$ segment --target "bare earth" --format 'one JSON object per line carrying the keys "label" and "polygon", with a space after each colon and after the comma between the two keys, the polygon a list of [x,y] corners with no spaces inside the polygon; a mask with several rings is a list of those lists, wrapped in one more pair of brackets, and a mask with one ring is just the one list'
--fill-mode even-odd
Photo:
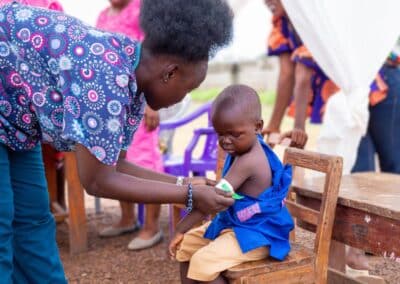
{"label": "bare earth", "polygon": [[[141,283],[156,284],[161,283],[165,284],[179,283],[179,265],[167,257],[167,247],[169,235],[169,214],[167,205],[163,205],[160,221],[164,236],[164,241],[153,248],[137,252],[129,251],[126,246],[135,234],[130,234],[114,238],[104,239],[98,237],[96,232],[119,219],[120,211],[116,201],[102,199],[102,213],[97,215],[93,212],[94,202],[92,197],[86,196],[86,202],[88,225],[89,248],[87,252],[74,256],[69,255],[68,232],[68,226],[64,223],[57,225],[57,238],[64,267],[69,283]],[[380,257],[370,257],[373,268],[372,273],[384,277],[390,283],[400,283],[400,264]],[[205,119],[181,130],[181,135],[175,135],[174,148],[177,152],[181,152],[190,139],[191,130],[198,125],[205,125]],[[300,230],[296,235],[298,239],[311,248],[313,241],[313,234]],[[308,128],[311,135],[307,149],[314,149],[318,128],[313,126]],[[292,124],[291,120],[286,118],[283,129],[289,129]],[[270,112],[270,108],[265,108],[263,112],[266,119]],[[192,109],[199,105],[193,105]]]}

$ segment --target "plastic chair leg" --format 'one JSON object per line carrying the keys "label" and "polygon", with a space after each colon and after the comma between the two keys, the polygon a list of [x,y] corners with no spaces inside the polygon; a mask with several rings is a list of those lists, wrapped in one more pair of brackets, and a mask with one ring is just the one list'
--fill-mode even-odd
{"label": "plastic chair leg", "polygon": [[101,212],[101,201],[99,197],[95,197],[95,214],[100,214]]}
{"label": "plastic chair leg", "polygon": [[142,227],[144,223],[145,208],[144,204],[139,203],[138,206],[138,222],[139,222]]}

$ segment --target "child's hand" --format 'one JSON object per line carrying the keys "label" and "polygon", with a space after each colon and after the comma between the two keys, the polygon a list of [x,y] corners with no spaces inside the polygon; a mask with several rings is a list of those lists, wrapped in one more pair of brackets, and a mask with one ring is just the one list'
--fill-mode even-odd
{"label": "child's hand", "polygon": [[180,233],[175,233],[174,237],[172,239],[169,244],[169,254],[171,259],[174,260],[176,256],[176,254],[177,248],[180,243],[183,239],[184,234]]}

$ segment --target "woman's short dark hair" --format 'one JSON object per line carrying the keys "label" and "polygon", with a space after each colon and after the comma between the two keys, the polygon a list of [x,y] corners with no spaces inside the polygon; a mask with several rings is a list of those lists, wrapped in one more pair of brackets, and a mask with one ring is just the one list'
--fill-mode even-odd
{"label": "woman's short dark hair", "polygon": [[144,45],[150,49],[154,54],[162,54],[175,55],[189,61],[194,61],[207,60],[215,55],[216,51],[230,42],[232,35],[232,26],[233,14],[229,6],[225,0],[142,0],[140,18],[140,23],[145,35]]}

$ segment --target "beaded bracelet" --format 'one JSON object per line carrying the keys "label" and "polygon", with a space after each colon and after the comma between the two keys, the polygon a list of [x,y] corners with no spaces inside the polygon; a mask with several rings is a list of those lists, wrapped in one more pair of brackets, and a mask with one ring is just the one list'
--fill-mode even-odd
{"label": "beaded bracelet", "polygon": [[186,211],[189,213],[193,210],[193,187],[191,183],[189,183],[188,186],[188,195]]}

